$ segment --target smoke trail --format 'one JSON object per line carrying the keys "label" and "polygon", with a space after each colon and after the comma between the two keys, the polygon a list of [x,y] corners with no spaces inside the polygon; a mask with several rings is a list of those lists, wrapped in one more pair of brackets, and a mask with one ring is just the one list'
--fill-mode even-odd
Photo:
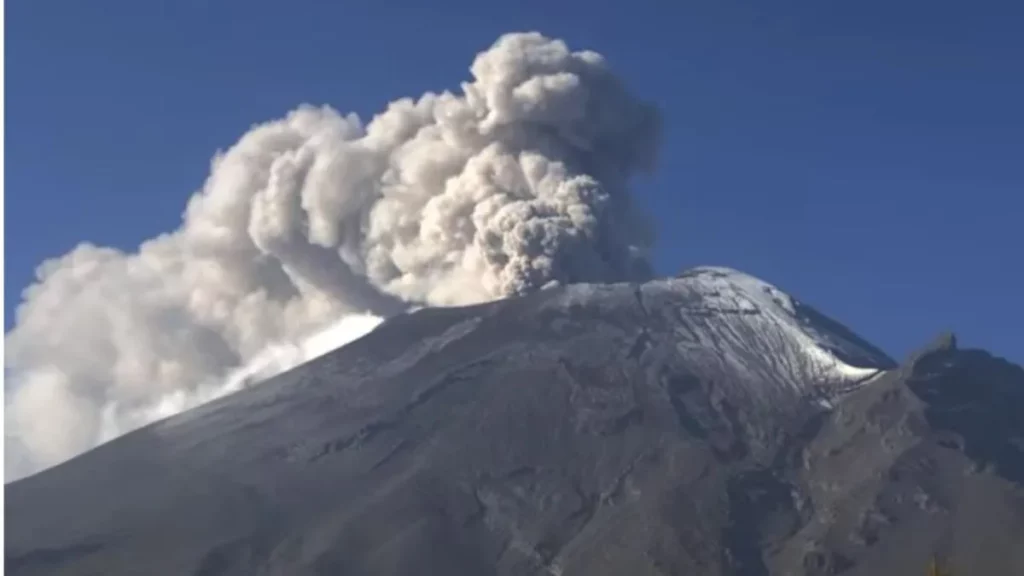
{"label": "smoke trail", "polygon": [[17,475],[54,464],[117,434],[230,389],[241,373],[258,378],[307,357],[301,350],[281,361],[279,343],[300,342],[349,315],[389,316],[415,306],[445,306],[492,300],[566,282],[641,278],[651,274],[646,256],[653,239],[645,219],[632,208],[626,182],[635,173],[653,166],[658,123],[654,109],[631,96],[597,53],[570,51],[563,42],[527,33],[506,35],[476,58],[459,93],[430,94],[394,102],[364,126],[355,115],[342,115],[327,107],[301,106],[282,119],[255,126],[231,148],[213,159],[209,178],[189,202],[179,229],[146,241],[132,253],[86,244],[40,266],[37,281],[24,292],[15,327],[6,335],[7,367],[13,387],[8,395],[7,469]]}

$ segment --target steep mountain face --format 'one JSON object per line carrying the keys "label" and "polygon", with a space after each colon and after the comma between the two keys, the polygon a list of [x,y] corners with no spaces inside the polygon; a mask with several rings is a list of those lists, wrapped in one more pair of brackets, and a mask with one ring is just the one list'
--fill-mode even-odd
{"label": "steep mountain face", "polygon": [[53,469],[7,486],[6,565],[11,574],[294,575],[317,574],[616,575],[920,574],[936,554],[958,573],[1024,575],[1024,370],[979,351],[959,350],[951,337],[940,340],[900,366],[843,327],[764,282],[728,269],[702,268],[648,284],[579,285],[469,308],[425,310],[389,321],[365,338],[270,381],[122,437]]}

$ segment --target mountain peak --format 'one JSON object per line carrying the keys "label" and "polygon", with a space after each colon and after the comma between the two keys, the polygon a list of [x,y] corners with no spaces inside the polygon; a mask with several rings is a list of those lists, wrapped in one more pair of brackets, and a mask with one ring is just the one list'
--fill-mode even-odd
{"label": "mountain peak", "polygon": [[648,283],[643,290],[653,293],[668,291],[677,293],[683,301],[684,323],[700,318],[705,326],[722,332],[716,342],[730,342],[748,354],[756,349],[784,374],[779,375],[796,381],[839,384],[864,381],[882,371],[896,368],[896,363],[888,355],[856,335],[849,329],[775,286],[751,275],[727,267],[703,266],[687,270],[672,278]]}
{"label": "mountain peak", "polygon": [[[404,576],[427,573],[462,575],[761,574],[804,573],[896,574],[924,564],[936,546],[947,546],[984,573],[1021,573],[1013,529],[1022,525],[1013,503],[1024,472],[1020,465],[1022,369],[964,351],[904,370],[846,328],[766,282],[728,268],[704,267],[640,284],[578,284],[470,307],[429,309],[393,318],[362,339],[258,385],[123,436],[68,462],[6,486],[6,566],[11,574],[295,574],[350,573]],[[990,518],[977,530],[954,530],[963,519]]]}

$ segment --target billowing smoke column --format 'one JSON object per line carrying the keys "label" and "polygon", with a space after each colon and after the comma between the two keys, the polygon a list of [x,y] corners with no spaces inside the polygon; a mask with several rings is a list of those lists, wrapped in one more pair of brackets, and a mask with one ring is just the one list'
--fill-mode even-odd
{"label": "billowing smoke column", "polygon": [[36,283],[25,291],[15,327],[6,336],[8,384],[6,448],[9,479],[51,465],[123,432],[238,387],[248,379],[270,375],[372,329],[379,319],[414,307],[476,303],[569,282],[632,279],[650,275],[646,254],[653,240],[646,221],[631,207],[626,183],[633,173],[653,166],[658,124],[655,110],[631,97],[596,52],[570,52],[564,43],[529,33],[505,35],[476,58],[460,94],[445,93],[395,101],[367,124],[326,107],[303,106],[279,120],[256,126],[226,152],[215,156],[207,182],[189,201],[179,229],[144,242],[133,254],[87,244],[40,266]]}

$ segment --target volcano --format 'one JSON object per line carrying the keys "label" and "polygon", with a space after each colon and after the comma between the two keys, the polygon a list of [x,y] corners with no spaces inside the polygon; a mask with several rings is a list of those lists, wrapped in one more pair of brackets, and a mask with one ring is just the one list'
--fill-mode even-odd
{"label": "volcano", "polygon": [[476,306],[426,309],[392,318],[363,338],[275,378],[123,436],[72,460],[6,486],[6,569],[14,575],[517,575],[843,575],[923,574],[934,557],[957,574],[1024,574],[1024,370],[983,351],[960,349],[952,335],[943,335],[900,364],[837,322],[764,281],[731,269],[706,267],[643,283],[570,285]]}

